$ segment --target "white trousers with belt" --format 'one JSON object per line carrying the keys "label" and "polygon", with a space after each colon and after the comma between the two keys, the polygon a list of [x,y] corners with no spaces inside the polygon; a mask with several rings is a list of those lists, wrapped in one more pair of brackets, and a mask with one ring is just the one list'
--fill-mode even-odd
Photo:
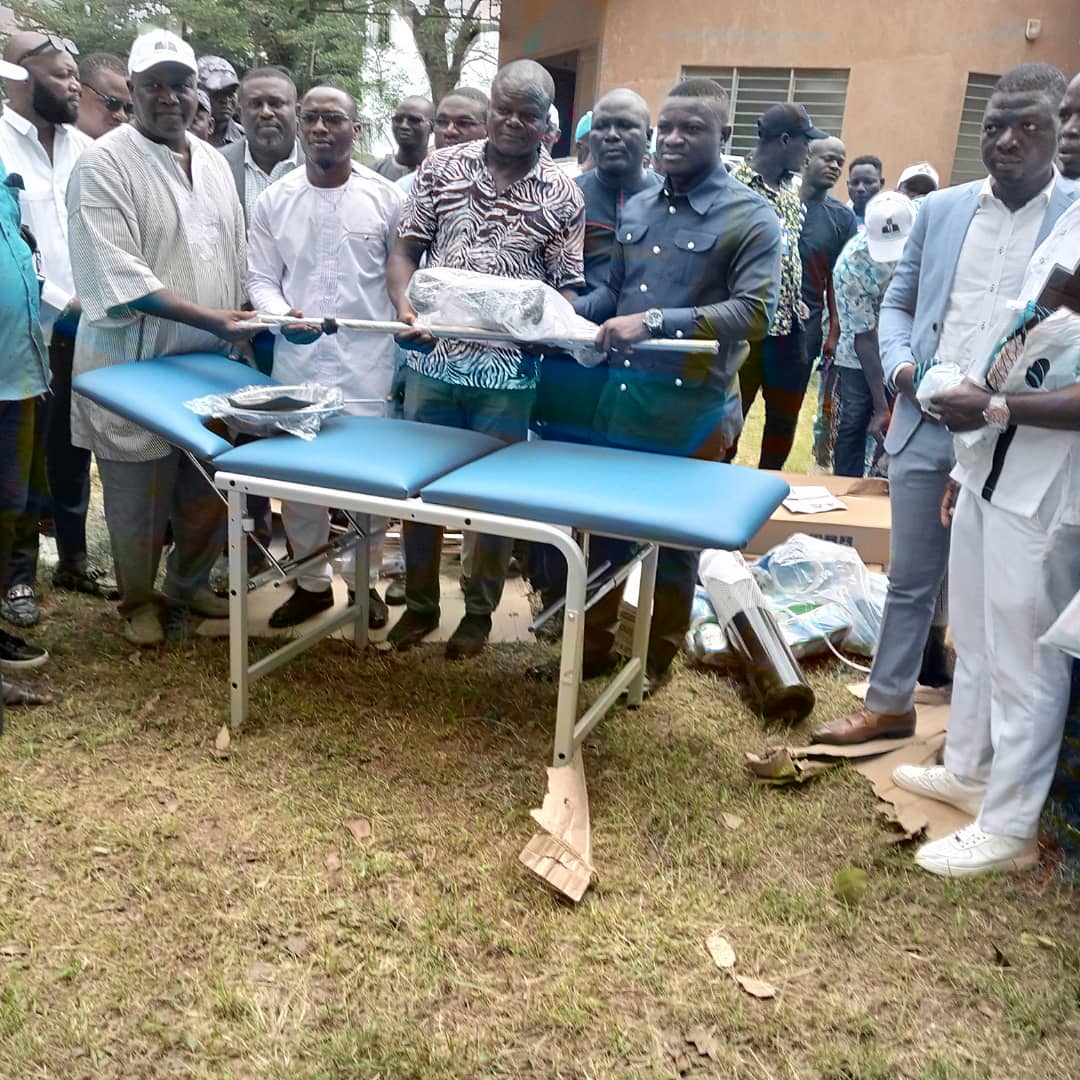
{"label": "white trousers with belt", "polygon": [[[282,501],[281,507],[282,519],[295,559],[302,559],[329,542],[330,530],[329,512],[326,508],[298,502]],[[334,569],[328,557],[324,558],[297,576],[297,583],[306,590],[320,592],[331,587]],[[382,561],[387,519],[372,516],[370,542],[370,587],[377,586]],[[351,552],[337,561],[337,566],[350,587],[355,588],[355,559]]]}
{"label": "white trousers with belt", "polygon": [[1063,523],[1061,484],[1053,484],[1037,514],[1029,519],[996,507],[966,488],[961,491],[953,519],[949,571],[949,609],[957,660],[944,762],[950,773],[988,785],[977,823],[988,833],[1024,838],[1036,837],[1040,815],[1054,775],[1070,692],[1071,658],[1059,650],[1037,643],[1080,588],[1080,526]]}

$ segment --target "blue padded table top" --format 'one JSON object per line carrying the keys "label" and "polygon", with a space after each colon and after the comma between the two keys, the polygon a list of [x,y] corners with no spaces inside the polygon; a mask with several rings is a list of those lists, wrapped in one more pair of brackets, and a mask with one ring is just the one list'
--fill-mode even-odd
{"label": "blue padded table top", "polygon": [[249,385],[272,385],[274,380],[252,368],[220,354],[192,353],[126,363],[79,374],[73,381],[73,389],[107,409],[155,433],[170,443],[206,461],[232,448],[229,442],[205,428],[202,419],[185,407],[184,402],[212,394],[228,394]]}
{"label": "blue padded table top", "polygon": [[481,433],[403,420],[340,415],[325,421],[315,439],[308,442],[287,434],[263,439],[232,449],[214,459],[215,468],[220,471],[389,498],[414,497],[427,483],[506,445],[496,439]]}
{"label": "blue padded table top", "polygon": [[679,547],[741,550],[789,492],[788,484],[777,477],[746,467],[649,453],[545,441],[520,442],[466,465],[422,488],[422,501],[582,528],[595,533],[652,541]]}

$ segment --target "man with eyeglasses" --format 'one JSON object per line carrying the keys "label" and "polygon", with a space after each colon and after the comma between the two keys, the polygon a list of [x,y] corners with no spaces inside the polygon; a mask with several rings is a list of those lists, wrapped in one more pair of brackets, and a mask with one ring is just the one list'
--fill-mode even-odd
{"label": "man with eyeglasses", "polygon": [[[579,188],[559,170],[542,148],[555,86],[549,73],[534,61],[520,60],[502,67],[492,84],[487,138],[436,151],[420,168],[402,217],[388,269],[390,292],[401,320],[414,325],[418,315],[407,297],[408,284],[423,258],[428,266],[464,269],[512,278],[540,280],[572,297],[584,284],[583,266],[584,202]],[[516,347],[444,339],[437,342],[420,331],[408,331],[401,340],[430,348],[428,352],[409,352],[405,400],[405,418],[484,432],[509,443],[525,439],[536,391],[539,363]],[[434,526],[404,525],[407,609],[388,637],[399,650],[415,645],[438,626],[440,611],[439,568],[442,532]],[[513,542],[481,535],[465,590],[466,614],[445,647],[448,659],[459,659],[481,653],[490,633],[492,613],[500,600]]]}
{"label": "man with eyeglasses", "polygon": [[[305,154],[304,165],[269,186],[254,206],[249,235],[247,289],[255,309],[277,315],[311,315],[393,321],[394,309],[387,291],[386,267],[404,197],[397,186],[352,159],[352,147],[359,134],[356,102],[348,93],[330,86],[317,86],[304,95],[299,112],[300,134]],[[309,326],[285,326],[274,349],[273,377],[285,384],[313,382],[342,389],[350,414],[384,416],[394,376],[396,346],[390,334],[376,338],[343,328],[328,336]],[[292,627],[334,606],[330,560],[324,559],[300,575],[292,595],[270,616],[271,628]],[[281,515],[295,556],[302,560],[327,544],[331,525],[325,508],[284,501]],[[373,521],[369,621],[371,628],[386,626],[388,609],[376,590],[386,523]]]}
{"label": "man with eyeglasses", "polygon": [[[437,150],[487,137],[487,118],[489,99],[482,91],[469,87],[457,87],[449,92],[438,104],[434,122],[434,145]],[[411,192],[417,173],[412,171],[396,180],[399,187],[407,194]]]}
{"label": "man with eyeglasses", "polygon": [[[222,353],[251,335],[238,324],[249,317],[240,309],[246,253],[243,214],[228,167],[219,153],[186,131],[196,109],[196,61],[190,45],[168,31],[153,30],[136,39],[128,60],[135,120],[90,146],[75,166],[67,194],[73,268],[84,312],[75,348],[75,373],[166,355],[205,351]],[[73,440],[96,454],[119,585],[124,637],[139,647],[186,638],[190,616],[227,617],[228,601],[212,595],[208,575],[225,537],[224,507],[199,470],[181,453],[150,432],[76,394],[72,403]],[[164,611],[154,586],[167,527],[171,526],[173,544],[166,563]]]}
{"label": "man with eyeglasses", "polygon": [[79,76],[82,87],[82,93],[76,127],[92,139],[98,139],[112,130],[130,121],[133,111],[133,104],[128,86],[126,65],[120,57],[105,53],[93,53],[79,61]]}
{"label": "man with eyeglasses", "polygon": [[400,102],[391,119],[391,130],[397,149],[395,153],[386,155],[372,166],[374,171],[392,181],[396,181],[417,169],[427,155],[433,124],[434,105],[431,101],[421,96],[410,96]]}
{"label": "man with eyeglasses", "polygon": [[35,470],[26,514],[20,524],[12,558],[7,592],[0,602],[0,615],[17,626],[34,626],[42,616],[36,594],[38,551],[38,522],[45,513],[50,489],[59,559],[54,578],[55,586],[95,595],[112,595],[116,586],[87,561],[86,516],[90,493],[90,453],[72,446],[70,434],[70,386],[75,334],[81,311],[72,275],[65,194],[77,158],[93,141],[74,126],[78,118],[81,92],[75,45],[63,38],[31,31],[14,33],[4,49],[4,58],[25,68],[30,76],[24,81],[8,81],[9,104],[0,120],[0,155],[9,171],[21,175],[25,187],[20,197],[23,220],[37,238],[44,281],[41,296],[42,326],[49,349],[53,394],[45,399],[40,423],[42,467]]}

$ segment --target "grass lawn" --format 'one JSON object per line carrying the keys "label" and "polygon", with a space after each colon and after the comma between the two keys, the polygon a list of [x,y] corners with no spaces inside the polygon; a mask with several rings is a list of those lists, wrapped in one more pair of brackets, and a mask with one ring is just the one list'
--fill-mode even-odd
{"label": "grass lawn", "polygon": [[[910,851],[887,844],[866,782],[841,767],[796,790],[751,787],[740,756],[787,734],[765,730],[728,681],[686,670],[640,711],[617,710],[595,730],[585,749],[598,879],[577,908],[556,900],[518,866],[515,856],[533,831],[527,811],[542,799],[555,689],[523,683],[520,673],[541,648],[501,646],[474,663],[447,665],[438,647],[359,657],[342,642],[327,642],[253,688],[250,723],[223,759],[213,756],[215,734],[227,715],[227,643],[215,640],[140,655],[121,642],[108,606],[53,593],[39,638],[53,651],[52,679],[68,696],[51,709],[11,711],[0,747],[0,1077],[651,1077],[1012,1078],[1078,1076],[1080,1056],[1080,933],[1075,892],[1028,877],[948,883],[914,870]],[[736,951],[735,972],[769,981],[778,991],[770,1001],[753,998],[711,960],[704,940],[720,932]],[[850,708],[844,669],[828,664],[810,670],[823,719]],[[851,866],[867,872],[866,892],[848,904],[833,895],[833,873]]]}

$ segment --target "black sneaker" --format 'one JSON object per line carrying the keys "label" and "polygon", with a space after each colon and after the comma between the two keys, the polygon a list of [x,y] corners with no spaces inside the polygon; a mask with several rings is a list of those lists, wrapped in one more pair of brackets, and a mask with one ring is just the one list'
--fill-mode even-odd
{"label": "black sneaker", "polygon": [[[389,615],[387,606],[379,595],[375,588],[370,588],[369,593],[369,606],[368,625],[369,629],[383,629],[387,624]],[[355,594],[353,589],[348,589],[348,602],[350,606],[354,603]]]}
{"label": "black sneaker", "polygon": [[49,654],[45,649],[35,646],[16,636],[0,630],[0,669],[17,672],[42,666],[48,662]]}
{"label": "black sneaker", "polygon": [[478,615],[466,613],[446,645],[445,654],[448,660],[457,660],[475,656],[481,653],[488,639],[491,628],[491,617],[487,615]]}
{"label": "black sneaker", "polygon": [[316,592],[297,586],[291,596],[272,613],[268,623],[271,628],[285,628],[294,626],[304,622],[312,617],[333,607],[334,603],[333,592],[331,588]]}
{"label": "black sneaker", "polygon": [[406,610],[391,630],[387,638],[388,642],[400,651],[406,650],[419,643],[429,634],[438,628],[439,622],[439,614],[421,615],[410,610]]}

